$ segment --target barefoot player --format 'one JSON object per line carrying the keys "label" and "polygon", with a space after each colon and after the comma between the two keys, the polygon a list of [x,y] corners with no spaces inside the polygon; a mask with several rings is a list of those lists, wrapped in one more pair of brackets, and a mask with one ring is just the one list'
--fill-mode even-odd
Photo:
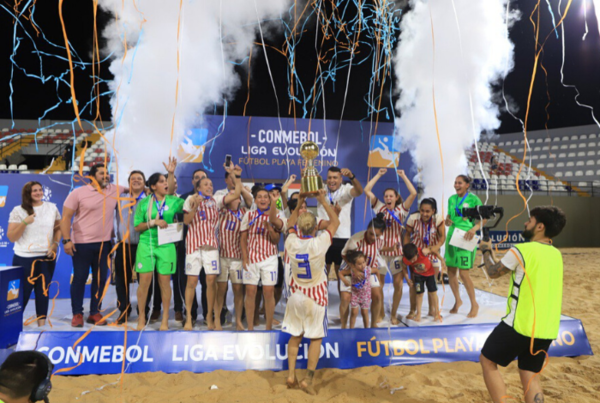
{"label": "barefoot player", "polygon": [[[288,301],[283,322],[282,330],[291,335],[288,345],[288,363],[289,371],[287,382],[289,388],[298,387],[312,395],[316,394],[312,384],[320,353],[322,339],[327,333],[327,306],[328,302],[327,283],[327,276],[325,270],[325,256],[332,241],[332,236],[338,228],[339,220],[331,204],[326,201],[326,192],[322,189],[317,196],[318,201],[325,208],[329,218],[329,226],[319,236],[315,237],[317,230],[317,219],[311,212],[305,212],[298,218],[298,212],[304,201],[301,196],[296,208],[290,217],[288,224],[290,230],[285,244],[285,248],[290,259],[292,271],[292,277],[290,287],[291,296]],[[303,336],[311,340],[308,352],[307,377],[298,383],[295,370],[299,347]],[[304,235],[299,237],[295,228],[297,222],[297,229]]]}

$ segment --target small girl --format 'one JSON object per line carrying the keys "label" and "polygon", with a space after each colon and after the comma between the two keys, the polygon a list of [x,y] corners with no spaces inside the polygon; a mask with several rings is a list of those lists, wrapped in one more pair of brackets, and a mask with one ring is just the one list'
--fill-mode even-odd
{"label": "small girl", "polygon": [[366,262],[366,258],[363,252],[356,250],[347,252],[346,257],[349,266],[344,274],[351,274],[352,280],[351,300],[350,305],[351,309],[350,324],[350,329],[354,328],[360,307],[361,314],[363,321],[364,328],[369,328],[369,309],[371,305],[371,287],[370,283],[371,269]]}

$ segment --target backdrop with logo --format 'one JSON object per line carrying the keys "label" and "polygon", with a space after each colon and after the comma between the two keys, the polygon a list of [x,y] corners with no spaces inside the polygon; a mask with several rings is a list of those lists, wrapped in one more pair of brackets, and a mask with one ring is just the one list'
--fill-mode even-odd
{"label": "backdrop with logo", "polygon": [[[201,168],[206,170],[216,189],[225,188],[223,164],[227,155],[232,155],[232,161],[244,169],[243,177],[262,183],[283,183],[291,173],[299,177],[303,159],[299,153],[300,145],[307,140],[314,141],[320,148],[320,157],[313,161],[325,180],[329,166],[349,168],[364,186],[380,166],[391,168],[375,187],[375,194],[381,197],[384,189],[390,187],[398,189],[402,195],[407,196],[407,190],[394,171],[394,166],[406,170],[411,178],[415,173],[412,169],[412,161],[408,153],[401,154],[394,149],[395,140],[393,124],[364,121],[354,121],[260,118],[230,116],[225,119],[221,116],[206,116],[203,125],[187,130],[178,151],[178,156],[181,162],[177,172],[180,194],[191,190],[191,178],[194,170]],[[6,236],[9,212],[21,202],[21,188],[27,181],[36,180],[44,186],[45,200],[55,203],[61,211],[64,200],[72,188],[81,185],[73,182],[70,175],[12,174],[0,174],[2,184],[0,188],[0,264],[11,265],[13,256],[12,247]],[[54,280],[60,284],[59,298],[70,298],[69,288],[72,265],[71,258],[65,254],[61,246]],[[364,195],[354,200],[352,231],[356,232],[364,229],[373,216],[372,211],[367,208]],[[53,297],[57,290],[54,283],[49,291]],[[316,205],[313,198],[308,205]],[[86,295],[90,293],[88,285]]]}

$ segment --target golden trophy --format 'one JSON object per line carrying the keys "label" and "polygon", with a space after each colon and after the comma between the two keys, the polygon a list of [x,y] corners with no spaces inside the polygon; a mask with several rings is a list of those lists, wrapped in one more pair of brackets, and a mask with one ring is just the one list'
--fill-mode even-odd
{"label": "golden trophy", "polygon": [[313,164],[313,160],[319,156],[319,148],[313,141],[305,141],[300,148],[300,154],[306,160],[306,165],[301,177],[301,195],[307,197],[314,197],[323,186],[323,181]]}

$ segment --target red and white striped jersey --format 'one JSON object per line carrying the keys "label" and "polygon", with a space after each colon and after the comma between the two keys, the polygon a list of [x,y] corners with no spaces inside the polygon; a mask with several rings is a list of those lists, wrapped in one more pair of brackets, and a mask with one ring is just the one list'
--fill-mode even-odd
{"label": "red and white striped jersey", "polygon": [[[276,245],[271,243],[268,230],[266,226],[269,221],[269,214],[267,209],[264,213],[257,209],[246,212],[241,225],[241,232],[248,232],[248,253],[249,263],[257,263],[263,261],[272,256],[277,255],[278,250]],[[283,229],[286,225],[286,219],[282,212],[279,211],[276,216],[283,221]]]}
{"label": "red and white striped jersey", "polygon": [[[219,212],[223,206],[224,195],[216,198],[211,197],[203,199],[197,210],[192,222],[188,227],[186,239],[186,253],[190,254],[203,246],[208,246],[215,249],[219,247],[217,239],[217,229],[219,218]],[[190,195],[186,200],[183,208],[184,212],[191,212],[191,201],[194,195]]]}
{"label": "red and white striped jersey", "polygon": [[[411,242],[415,244],[420,249],[426,248],[430,246],[434,246],[438,244],[439,240],[438,229],[444,225],[444,220],[441,214],[437,214],[427,222],[422,222],[420,213],[415,213],[410,216],[406,224],[407,228],[412,229],[411,238]],[[436,258],[432,253],[428,256],[432,260],[436,260]]]}
{"label": "red and white striped jersey", "polygon": [[[384,247],[388,248],[396,245],[400,245],[400,255],[401,253],[401,247],[402,227],[401,223],[404,222],[409,212],[404,206],[403,204],[397,205],[391,212],[384,203],[379,200],[373,209],[377,213],[383,213],[386,224],[386,228],[383,235],[384,241]],[[380,253],[385,256],[397,256],[398,252],[392,251],[387,251]]]}
{"label": "red and white striped jersey", "polygon": [[287,238],[285,244],[285,249],[290,257],[290,263],[292,274],[290,285],[290,292],[301,292],[321,306],[327,306],[328,303],[327,276],[325,269],[325,256],[332,242],[331,234],[326,230],[316,237],[304,238],[297,235],[295,230],[292,229]]}
{"label": "red and white striped jersey", "polygon": [[362,231],[353,235],[346,243],[342,251],[343,258],[349,250],[357,250],[362,251],[365,255],[367,262],[367,266],[374,268],[378,268],[378,257],[380,253],[379,251],[383,246],[383,238],[376,238],[376,241],[371,244],[367,244],[365,237],[366,231]]}
{"label": "red and white striped jersey", "polygon": [[[287,249],[284,248],[284,255],[283,260],[285,264],[289,264],[290,263],[289,256],[288,257]],[[301,231],[300,231],[296,226],[292,229],[296,232],[299,237],[302,237],[303,235]],[[317,230],[321,224],[324,220],[317,218]]]}
{"label": "red and white striped jersey", "polygon": [[238,211],[233,211],[226,208],[222,208],[219,223],[219,251],[220,257],[238,259],[242,259],[242,256],[240,242],[240,231],[243,218],[246,213],[246,208],[241,207]]}

